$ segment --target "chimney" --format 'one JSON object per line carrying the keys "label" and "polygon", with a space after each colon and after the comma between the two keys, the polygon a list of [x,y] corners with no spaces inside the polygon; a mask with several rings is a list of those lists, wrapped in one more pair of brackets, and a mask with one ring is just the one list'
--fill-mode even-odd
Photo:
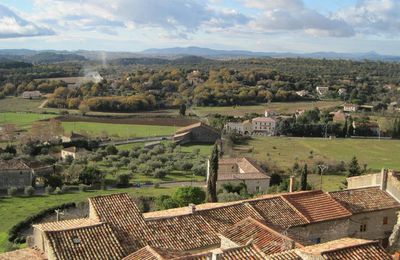
{"label": "chimney", "polygon": [[194,204],[189,204],[189,212],[192,214],[194,214],[196,210],[196,205]]}
{"label": "chimney", "polygon": [[294,191],[295,177],[293,176],[290,177],[289,187],[289,191],[290,193]]}
{"label": "chimney", "polygon": [[385,191],[387,187],[388,171],[387,169],[383,168],[382,167],[381,174],[381,178],[380,182],[381,180],[380,186],[381,190],[384,190]]}

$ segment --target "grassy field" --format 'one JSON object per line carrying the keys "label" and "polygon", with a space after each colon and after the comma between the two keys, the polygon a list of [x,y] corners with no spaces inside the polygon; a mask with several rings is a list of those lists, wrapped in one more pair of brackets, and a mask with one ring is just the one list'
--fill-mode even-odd
{"label": "grassy field", "polygon": [[164,194],[168,195],[173,193],[177,188],[157,188],[159,189],[151,188],[129,188],[127,189],[119,189],[103,191],[92,191],[80,193],[73,193],[58,195],[40,196],[36,196],[28,198],[24,197],[2,198],[0,200],[0,252],[4,252],[7,241],[7,231],[14,225],[28,217],[35,214],[44,209],[54,206],[60,205],[64,203],[85,201],[89,197],[115,193],[126,192],[134,196],[158,196]]}
{"label": "grassy field", "polygon": [[211,155],[211,152],[213,148],[213,145],[183,145],[185,146],[181,146],[182,151],[185,152],[191,152],[196,149],[199,149],[201,155],[205,155],[207,156]]}
{"label": "grassy field", "polygon": [[0,125],[9,124],[14,124],[22,128],[29,128],[32,123],[36,121],[55,117],[58,115],[46,114],[31,113],[17,112],[19,113],[13,112],[3,112],[1,113],[0,114]]}
{"label": "grassy field", "polygon": [[239,106],[231,107],[233,106],[223,107],[195,107],[191,109],[194,113],[201,117],[216,113],[224,115],[243,116],[247,113],[253,113],[264,114],[265,109],[270,109],[282,114],[293,113],[298,109],[303,109],[307,110],[315,107],[319,107],[320,109],[333,107],[338,106],[344,102],[338,101],[318,101],[316,102],[277,102],[266,104],[262,104],[254,106]]}
{"label": "grassy field", "polygon": [[109,136],[128,137],[145,137],[150,136],[171,135],[175,132],[176,128],[172,126],[166,126],[142,125],[116,124],[103,123],[81,122],[63,122],[62,125],[67,133],[68,132],[72,131],[85,134],[85,133],[96,136],[97,135],[101,135],[101,133],[105,131]]}
{"label": "grassy field", "polygon": [[242,147],[238,146],[237,148],[253,148],[253,152],[243,151],[237,151],[237,153],[253,157],[268,164],[276,164],[277,168],[285,169],[290,168],[297,159],[300,164],[306,162],[310,164],[316,161],[321,160],[328,162],[338,162],[343,161],[347,163],[354,156],[356,156],[360,165],[366,164],[375,171],[379,171],[383,167],[398,169],[400,168],[400,140],[379,140],[357,139],[339,139],[305,138],[277,137],[259,137],[250,141],[248,145]]}
{"label": "grassy field", "polygon": [[[327,192],[340,190],[340,189],[343,185],[343,181],[345,180],[345,176],[341,175],[323,175],[322,178],[322,190]],[[314,174],[309,174],[308,177],[308,183],[315,189],[320,189],[321,185],[320,186],[321,180],[320,175]],[[300,175],[296,180],[296,181],[300,182]]]}
{"label": "grassy field", "polygon": [[3,99],[0,99],[0,112],[29,112],[27,111],[33,112],[37,112],[42,110],[38,108],[40,105],[44,100],[44,99],[37,100],[33,100],[25,99],[18,97],[7,97]]}

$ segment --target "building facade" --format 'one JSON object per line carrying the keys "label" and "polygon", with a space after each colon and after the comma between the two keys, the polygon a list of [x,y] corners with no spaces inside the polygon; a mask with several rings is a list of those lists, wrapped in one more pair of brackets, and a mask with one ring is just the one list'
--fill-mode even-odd
{"label": "building facade", "polygon": [[10,160],[0,160],[0,190],[5,190],[11,187],[15,187],[20,189],[29,186],[33,186],[34,177],[32,169],[21,160],[17,159],[12,159]]}

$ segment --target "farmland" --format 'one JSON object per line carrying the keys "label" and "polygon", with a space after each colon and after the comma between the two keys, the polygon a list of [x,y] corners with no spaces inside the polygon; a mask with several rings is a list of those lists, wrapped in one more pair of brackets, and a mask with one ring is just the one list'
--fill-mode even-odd
{"label": "farmland", "polygon": [[18,97],[6,97],[8,98],[0,99],[0,112],[38,112],[41,110],[38,108],[40,105],[44,100],[43,99],[37,100],[33,100],[25,99]]}
{"label": "farmland", "polygon": [[207,116],[212,114],[216,114],[236,116],[243,116],[247,113],[253,113],[264,114],[265,109],[270,109],[282,114],[294,113],[298,109],[310,109],[316,107],[323,109],[339,106],[343,103],[339,101],[317,101],[315,102],[275,102],[266,104],[262,104],[254,106],[242,106],[214,107],[193,107],[192,112],[201,117]]}
{"label": "farmland", "polygon": [[245,146],[236,148],[253,148],[253,152],[243,151],[235,151],[238,153],[253,157],[268,164],[273,165],[283,170],[290,168],[296,160],[301,164],[304,163],[312,164],[318,161],[323,161],[335,163],[342,161],[347,162],[355,155],[358,159],[360,165],[366,164],[374,171],[378,171],[383,167],[398,169],[400,165],[398,158],[400,157],[400,140],[379,140],[357,139],[339,139],[305,138],[279,137],[259,137],[252,140]]}
{"label": "farmland", "polygon": [[28,113],[20,112],[22,113],[8,112],[2,112],[4,113],[0,113],[0,125],[9,124],[14,124],[19,127],[22,128],[29,128],[32,123],[39,120],[43,120],[51,118],[56,117],[56,115],[48,114]]}

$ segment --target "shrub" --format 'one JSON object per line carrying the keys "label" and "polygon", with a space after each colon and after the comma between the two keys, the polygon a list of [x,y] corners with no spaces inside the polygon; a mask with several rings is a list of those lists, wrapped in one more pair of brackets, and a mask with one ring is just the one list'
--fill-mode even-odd
{"label": "shrub", "polygon": [[0,154],[0,159],[5,160],[9,160],[13,158],[14,156],[14,154],[5,152]]}
{"label": "shrub", "polygon": [[16,195],[18,191],[16,187],[9,187],[7,191],[7,194],[12,197],[13,196],[15,196]]}
{"label": "shrub", "polygon": [[154,186],[154,188],[160,188],[160,183],[155,183]]}
{"label": "shrub", "polygon": [[159,168],[155,170],[154,173],[154,177],[156,178],[163,179],[167,174],[168,173],[166,169],[162,168]]}
{"label": "shrub", "polygon": [[70,191],[70,187],[66,185],[63,185],[61,188],[62,193],[68,193]]}
{"label": "shrub", "polygon": [[217,195],[219,203],[220,202],[226,202],[237,201],[245,198],[243,197],[237,193],[229,193],[225,191],[221,193],[220,193]]}
{"label": "shrub", "polygon": [[55,191],[54,189],[54,194],[58,195],[62,194],[62,189],[61,191],[60,187],[56,187]]}
{"label": "shrub", "polygon": [[193,168],[192,166],[191,170],[196,176],[206,176],[206,167],[205,165],[197,164],[195,165],[193,165]]}
{"label": "shrub", "polygon": [[35,191],[34,187],[30,186],[26,186],[24,190],[24,194],[27,196],[33,196],[35,192]]}
{"label": "shrub", "polygon": [[45,189],[45,194],[50,195],[52,193],[53,189],[51,186],[46,186]]}
{"label": "shrub", "polygon": [[119,152],[118,150],[118,155],[121,157],[128,157],[129,155],[129,151],[125,150],[120,150]]}
{"label": "shrub", "polygon": [[79,191],[82,192],[86,192],[88,189],[88,185],[83,184],[79,184]]}
{"label": "shrub", "polygon": [[153,168],[146,164],[141,164],[138,168],[138,172],[141,173],[146,174],[144,175],[149,175],[153,172]]}
{"label": "shrub", "polygon": [[116,177],[116,183],[117,187],[127,187],[129,186],[129,182],[131,178],[131,174],[127,173],[119,173]]}
{"label": "shrub", "polygon": [[186,206],[190,204],[190,203],[199,204],[203,203],[205,201],[206,195],[205,191],[201,188],[199,187],[194,187],[188,186],[186,187],[181,187],[179,188],[173,193],[172,198],[180,207]]}
{"label": "shrub", "polygon": [[130,159],[125,157],[121,159],[120,162],[123,166],[125,166],[129,164],[130,163]]}
{"label": "shrub", "polygon": [[137,168],[137,163],[135,162],[131,162],[128,166],[128,167],[132,172],[136,172],[138,167]]}
{"label": "shrub", "polygon": [[143,163],[148,161],[151,157],[148,155],[143,153],[141,154],[140,154],[138,158],[140,162],[141,162]]}
{"label": "shrub", "polygon": [[108,145],[105,149],[108,155],[116,155],[118,153],[118,149],[113,145]]}
{"label": "shrub", "polygon": [[176,167],[178,170],[187,171],[191,170],[193,166],[193,164],[189,162],[177,162]]}

